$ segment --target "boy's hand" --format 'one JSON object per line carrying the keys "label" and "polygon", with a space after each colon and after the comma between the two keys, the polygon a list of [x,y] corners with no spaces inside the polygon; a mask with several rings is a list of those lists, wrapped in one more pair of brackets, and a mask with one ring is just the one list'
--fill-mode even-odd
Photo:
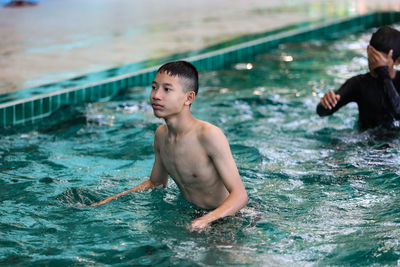
{"label": "boy's hand", "polygon": [[210,223],[205,219],[201,217],[200,218],[193,220],[191,225],[189,229],[191,231],[202,232],[206,230]]}
{"label": "boy's hand", "polygon": [[325,94],[321,99],[320,101],[322,105],[325,109],[329,109],[330,110],[335,107],[340,98],[340,95],[338,94],[336,94],[332,91],[330,91],[326,93]]}
{"label": "boy's hand", "polygon": [[390,50],[388,54],[386,54],[375,49],[373,46],[369,45],[367,49],[368,59],[369,68],[372,74],[373,70],[379,67],[384,66],[390,66],[393,64],[393,60],[392,56],[393,54],[393,50]]}

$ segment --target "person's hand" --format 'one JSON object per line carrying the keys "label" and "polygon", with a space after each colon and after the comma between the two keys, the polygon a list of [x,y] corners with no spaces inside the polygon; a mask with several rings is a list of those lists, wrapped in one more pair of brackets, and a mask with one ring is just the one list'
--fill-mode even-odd
{"label": "person's hand", "polygon": [[374,48],[373,46],[369,45],[367,49],[368,59],[369,68],[372,73],[374,69],[375,69],[382,66],[390,66],[393,64],[393,60],[392,56],[393,54],[393,50],[390,50],[388,54],[379,51]]}
{"label": "person's hand", "polygon": [[325,109],[329,109],[330,110],[335,107],[340,98],[340,95],[338,94],[336,94],[332,91],[328,91],[330,92],[324,93],[326,94],[322,97],[320,101],[322,105]]}
{"label": "person's hand", "polygon": [[193,219],[191,226],[189,228],[190,231],[195,231],[201,233],[199,232],[207,231],[208,227],[210,223],[202,217],[199,218],[194,220]]}

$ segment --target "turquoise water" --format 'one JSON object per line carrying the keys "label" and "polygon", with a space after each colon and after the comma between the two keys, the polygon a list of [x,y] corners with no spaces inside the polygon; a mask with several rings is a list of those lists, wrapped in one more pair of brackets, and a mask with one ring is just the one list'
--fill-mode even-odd
{"label": "turquoise water", "polygon": [[201,89],[192,110],[197,117],[217,125],[225,132],[249,195],[249,206],[236,216],[224,219],[213,225],[208,233],[192,233],[186,230],[192,219],[203,213],[182,198],[176,185],[171,182],[167,189],[128,195],[102,206],[89,209],[86,205],[134,186],[147,178],[151,170],[154,155],[152,145],[154,131],[161,121],[153,116],[148,100],[150,87],[137,87],[109,102],[63,109],[36,129],[10,130],[0,136],[0,265],[21,266],[49,265],[54,266],[151,265],[214,266],[246,265],[253,266],[324,266],[328,265],[353,266],[377,265],[396,266],[400,258],[400,134],[396,131],[372,130],[360,133],[356,128],[357,106],[350,105],[329,118],[319,118],[315,111],[320,95],[327,90],[335,89],[348,78],[367,69],[365,51],[370,32],[338,40],[284,45],[251,61],[229,66],[222,70],[200,73]]}

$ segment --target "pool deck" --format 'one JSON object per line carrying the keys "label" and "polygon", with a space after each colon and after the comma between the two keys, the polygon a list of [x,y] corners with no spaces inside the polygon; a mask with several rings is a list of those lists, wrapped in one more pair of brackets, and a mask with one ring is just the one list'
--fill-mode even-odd
{"label": "pool deck", "polygon": [[0,94],[6,93],[69,79],[83,75],[141,61],[155,59],[173,54],[202,49],[243,35],[264,32],[307,21],[326,20],[348,17],[379,10],[400,10],[400,0],[344,0],[340,1],[302,0],[293,1],[261,0],[210,1],[212,0],[190,1],[171,0],[167,2],[160,0],[139,1],[119,0],[47,0],[41,1],[37,5],[17,8],[0,7]]}

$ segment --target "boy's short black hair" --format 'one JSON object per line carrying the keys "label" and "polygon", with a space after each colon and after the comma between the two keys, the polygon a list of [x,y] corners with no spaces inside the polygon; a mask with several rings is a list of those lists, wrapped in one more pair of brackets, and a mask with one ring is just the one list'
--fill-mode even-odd
{"label": "boy's short black hair", "polygon": [[181,78],[183,78],[182,84],[186,92],[189,91],[194,91],[197,96],[199,86],[198,85],[198,72],[196,68],[190,63],[185,61],[172,61],[174,62],[169,62],[163,65],[158,69],[157,73],[166,73],[169,75],[173,76],[177,76]]}
{"label": "boy's short black hair", "polygon": [[379,51],[387,54],[392,48],[393,52],[393,61],[395,61],[400,55],[400,32],[397,30],[388,26],[386,26],[379,28],[372,36],[370,42],[371,47],[372,46]]}

